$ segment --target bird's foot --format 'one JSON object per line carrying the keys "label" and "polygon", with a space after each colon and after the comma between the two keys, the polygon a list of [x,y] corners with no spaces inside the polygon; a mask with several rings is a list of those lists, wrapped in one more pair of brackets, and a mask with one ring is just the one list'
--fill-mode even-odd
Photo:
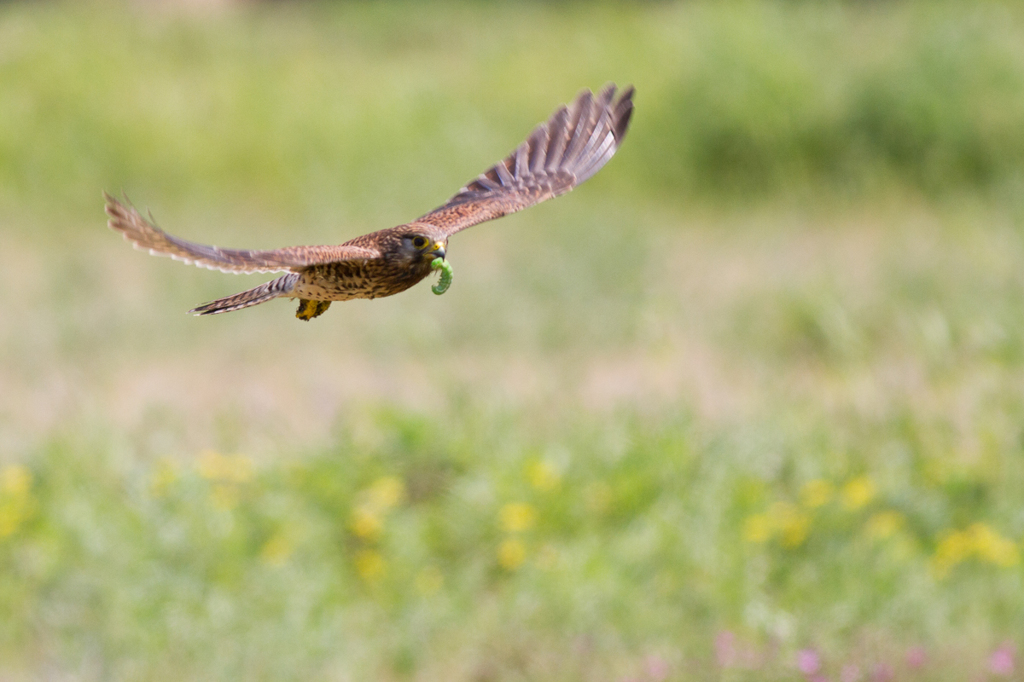
{"label": "bird's foot", "polygon": [[299,305],[296,313],[296,317],[301,320],[308,321],[320,315],[328,309],[331,303],[330,301],[319,301],[304,299],[300,299]]}
{"label": "bird's foot", "polygon": [[450,264],[444,258],[435,258],[431,263],[431,270],[441,270],[440,278],[437,284],[431,287],[432,291],[437,295],[445,293],[451,284],[453,276],[453,270]]}

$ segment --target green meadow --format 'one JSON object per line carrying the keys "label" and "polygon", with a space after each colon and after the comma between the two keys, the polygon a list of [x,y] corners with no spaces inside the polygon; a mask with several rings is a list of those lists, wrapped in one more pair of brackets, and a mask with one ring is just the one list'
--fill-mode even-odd
{"label": "green meadow", "polygon": [[[0,2],[0,678],[10,680],[762,681],[1010,680],[1024,675],[1024,171],[1024,7],[1012,2],[764,2],[540,3],[222,3]],[[307,324],[285,300],[206,319],[184,314],[192,306],[259,284],[266,276],[228,276],[137,252],[106,228],[101,191],[124,192],[169,232],[195,241],[247,248],[336,243],[425,214],[511,150],[561,103],[609,81],[637,86],[635,118],[620,152],[596,177],[563,198],[454,236],[448,246],[455,282],[439,297],[424,283],[397,297],[339,304]]]}

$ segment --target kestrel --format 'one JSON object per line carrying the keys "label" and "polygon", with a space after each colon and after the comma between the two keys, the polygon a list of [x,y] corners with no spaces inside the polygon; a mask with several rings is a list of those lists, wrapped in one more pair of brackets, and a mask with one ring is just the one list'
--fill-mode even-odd
{"label": "kestrel", "polygon": [[585,89],[569,107],[562,106],[507,157],[461,189],[447,203],[412,222],[364,235],[337,246],[297,246],[274,250],[236,250],[198,244],[167,234],[132,208],[104,193],[110,226],[141,250],[228,273],[283,272],[288,273],[255,288],[202,305],[189,312],[200,315],[230,312],[282,297],[300,299],[296,317],[307,321],[325,312],[333,301],[390,296],[413,286],[444,262],[449,236],[482,222],[504,216],[565,193],[594,175],[616,152],[626,132],[633,109],[634,88],[629,87],[616,99],[616,85],[608,84],[597,96]]}

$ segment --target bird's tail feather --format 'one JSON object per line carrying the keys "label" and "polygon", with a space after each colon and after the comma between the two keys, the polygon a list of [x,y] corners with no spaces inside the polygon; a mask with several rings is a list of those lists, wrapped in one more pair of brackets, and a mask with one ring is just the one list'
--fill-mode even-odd
{"label": "bird's tail feather", "polygon": [[201,305],[189,311],[195,315],[208,315],[229,312],[256,305],[283,296],[289,295],[299,277],[299,273],[290,273],[251,289]]}

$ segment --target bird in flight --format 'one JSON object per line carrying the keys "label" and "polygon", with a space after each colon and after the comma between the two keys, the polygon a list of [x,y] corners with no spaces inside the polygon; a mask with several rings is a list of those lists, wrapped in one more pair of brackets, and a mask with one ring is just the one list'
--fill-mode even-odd
{"label": "bird in flight", "polygon": [[333,301],[390,296],[414,286],[434,269],[443,268],[440,294],[450,281],[451,270],[445,258],[449,236],[474,225],[503,216],[566,193],[595,174],[616,152],[626,132],[633,109],[634,88],[628,87],[616,98],[617,87],[610,83],[596,96],[589,90],[582,91],[570,106],[562,106],[506,158],[466,185],[442,206],[409,223],[367,234],[335,246],[297,246],[273,250],[229,249],[195,243],[167,234],[133,208],[104,192],[109,226],[141,250],[228,273],[285,272],[282,276],[254,288],[200,306],[190,311],[198,316],[230,312],[282,297],[300,300],[296,316],[307,321],[325,312]]}

